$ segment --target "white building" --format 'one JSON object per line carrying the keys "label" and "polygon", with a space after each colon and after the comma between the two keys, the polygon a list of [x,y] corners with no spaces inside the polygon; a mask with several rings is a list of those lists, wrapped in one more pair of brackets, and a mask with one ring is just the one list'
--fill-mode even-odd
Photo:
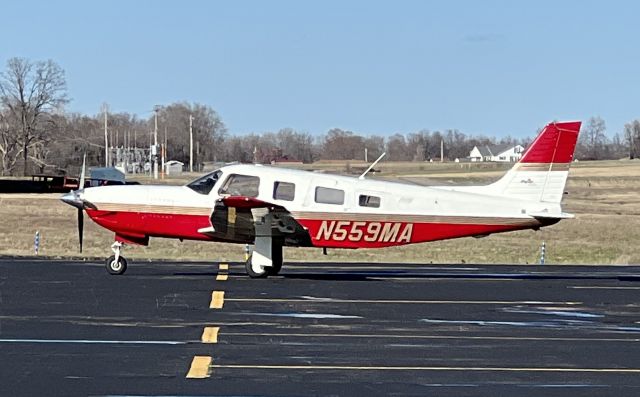
{"label": "white building", "polygon": [[524,151],[524,147],[520,145],[513,145],[503,144],[501,145],[491,145],[475,146],[471,151],[469,157],[472,162],[480,162],[484,161],[489,162],[518,162]]}
{"label": "white building", "polygon": [[178,175],[182,174],[184,163],[181,162],[176,160],[171,160],[166,162],[165,163],[165,171],[167,175]]}

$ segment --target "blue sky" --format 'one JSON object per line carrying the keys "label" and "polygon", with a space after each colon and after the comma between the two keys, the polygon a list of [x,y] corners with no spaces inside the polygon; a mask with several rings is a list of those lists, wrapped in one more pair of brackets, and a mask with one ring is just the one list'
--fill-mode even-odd
{"label": "blue sky", "polygon": [[0,65],[16,55],[34,60],[53,59],[65,69],[71,99],[68,110],[96,114],[104,101],[115,111],[128,111],[147,118],[154,105],[186,100],[207,104],[217,110],[231,133],[274,131],[287,126],[319,135],[336,126],[363,134],[386,134],[453,128],[472,134],[530,136],[549,120],[583,119],[598,115],[606,121],[609,135],[622,131],[624,123],[639,117],[640,69],[640,22],[640,2],[628,1],[328,1],[111,1],[3,1],[0,29]]}

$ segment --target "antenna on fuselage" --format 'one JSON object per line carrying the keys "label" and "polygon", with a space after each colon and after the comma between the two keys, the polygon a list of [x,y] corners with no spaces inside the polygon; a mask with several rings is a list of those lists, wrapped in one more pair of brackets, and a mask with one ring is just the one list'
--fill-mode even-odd
{"label": "antenna on fuselage", "polygon": [[386,154],[386,152],[383,152],[367,169],[364,173],[360,175],[358,179],[365,179],[366,174],[370,172],[373,168]]}

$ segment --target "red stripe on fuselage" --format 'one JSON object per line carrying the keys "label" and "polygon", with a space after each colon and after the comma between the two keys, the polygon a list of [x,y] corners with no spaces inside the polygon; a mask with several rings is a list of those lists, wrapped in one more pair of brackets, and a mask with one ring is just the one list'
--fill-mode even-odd
{"label": "red stripe on fuselage", "polygon": [[[496,224],[482,224],[415,222],[370,221],[307,219],[298,219],[298,222],[308,230],[314,246],[334,248],[377,248],[480,235],[540,227],[545,225],[534,219],[524,219],[520,222],[499,224],[499,219],[495,218]],[[198,229],[211,226],[209,216],[197,215],[169,214],[94,210],[88,209],[87,213],[97,224],[118,234],[206,241],[217,241],[210,236],[198,233]]]}
{"label": "red stripe on fuselage", "polygon": [[422,223],[396,222],[344,221],[333,221],[314,219],[299,219],[298,222],[308,229],[313,245],[318,247],[339,248],[377,248],[472,236],[480,236],[490,234],[538,227],[543,226],[540,222],[534,219],[525,219],[521,222],[510,224]]}
{"label": "red stripe on fuselage", "polygon": [[129,235],[144,235],[152,237],[160,237],[181,239],[213,241],[212,237],[198,233],[198,229],[205,228],[211,226],[209,216],[199,215],[168,214],[162,213],[149,213],[117,211],[104,211],[87,209],[86,211],[92,220],[101,226],[118,234]]}

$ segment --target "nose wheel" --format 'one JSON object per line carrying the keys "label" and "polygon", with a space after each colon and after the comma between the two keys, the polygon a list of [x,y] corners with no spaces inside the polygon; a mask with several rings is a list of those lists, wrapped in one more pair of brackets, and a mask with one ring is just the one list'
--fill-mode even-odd
{"label": "nose wheel", "polygon": [[106,261],[106,268],[110,275],[119,275],[124,274],[127,268],[127,261],[124,257],[120,255],[120,251],[125,245],[120,242],[116,241],[111,247],[115,255],[110,256]]}

